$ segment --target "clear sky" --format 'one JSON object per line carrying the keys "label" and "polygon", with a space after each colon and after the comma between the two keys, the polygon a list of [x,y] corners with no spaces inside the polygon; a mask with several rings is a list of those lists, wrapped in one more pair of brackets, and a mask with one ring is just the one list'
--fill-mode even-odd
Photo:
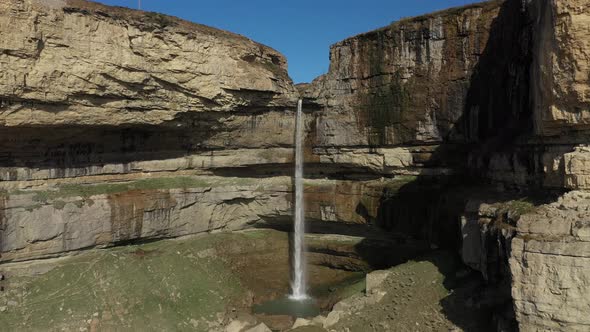
{"label": "clear sky", "polygon": [[[384,26],[403,17],[408,17],[456,6],[460,6],[479,1],[473,0],[298,0],[141,0],[143,10],[159,12],[230,31],[243,35],[278,50],[286,56],[289,64],[289,72],[295,83],[308,82],[327,71],[329,63],[329,46],[348,37]],[[139,0],[97,0],[105,4],[137,8]]]}

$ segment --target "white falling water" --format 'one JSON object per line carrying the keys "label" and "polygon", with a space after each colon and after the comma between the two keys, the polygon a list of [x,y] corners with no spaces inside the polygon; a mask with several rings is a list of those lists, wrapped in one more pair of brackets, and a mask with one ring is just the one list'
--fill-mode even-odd
{"label": "white falling water", "polygon": [[297,107],[296,132],[295,169],[295,206],[294,237],[293,260],[294,277],[292,284],[292,294],[290,298],[296,300],[302,300],[307,299],[306,290],[306,272],[304,252],[304,232],[305,234],[304,221],[303,190],[303,123],[302,100],[299,100]]}

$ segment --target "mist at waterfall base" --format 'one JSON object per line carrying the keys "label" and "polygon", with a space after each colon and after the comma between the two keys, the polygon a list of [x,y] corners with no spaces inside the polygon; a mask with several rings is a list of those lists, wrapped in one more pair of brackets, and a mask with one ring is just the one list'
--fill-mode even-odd
{"label": "mist at waterfall base", "polygon": [[271,315],[288,315],[298,317],[311,317],[320,314],[320,310],[314,299],[307,294],[307,280],[305,252],[305,234],[303,192],[303,156],[304,116],[302,108],[302,100],[299,100],[297,106],[295,140],[295,195],[294,218],[294,226],[292,256],[293,262],[292,271],[293,277],[291,283],[292,293],[287,297],[277,299],[263,303],[254,307],[254,311]]}

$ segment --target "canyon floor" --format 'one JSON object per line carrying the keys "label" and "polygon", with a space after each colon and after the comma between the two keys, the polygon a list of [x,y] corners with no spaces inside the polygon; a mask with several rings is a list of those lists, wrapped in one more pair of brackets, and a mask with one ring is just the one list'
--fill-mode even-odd
{"label": "canyon floor", "polygon": [[[2,269],[7,275],[0,297],[0,324],[8,331],[117,331],[127,330],[158,331],[227,331],[236,330],[262,322],[274,330],[289,330],[297,318],[286,315],[254,313],[252,309],[267,301],[284,297],[289,291],[289,233],[272,230],[255,229],[241,232],[217,233],[102,249],[96,249],[72,256],[29,262],[3,264]],[[365,294],[365,273],[371,268],[349,253],[367,239],[340,235],[309,235],[310,250],[308,254],[310,290],[322,315],[333,321],[325,330],[343,331],[424,330],[486,330],[485,310],[472,305],[469,299],[480,284],[477,279],[465,273],[461,278],[454,277],[459,266],[451,254],[440,252],[393,267],[381,287],[386,288],[386,293],[379,301],[371,303],[369,294]],[[298,327],[296,331],[324,330],[323,325]],[[334,307],[337,318],[329,311]]]}

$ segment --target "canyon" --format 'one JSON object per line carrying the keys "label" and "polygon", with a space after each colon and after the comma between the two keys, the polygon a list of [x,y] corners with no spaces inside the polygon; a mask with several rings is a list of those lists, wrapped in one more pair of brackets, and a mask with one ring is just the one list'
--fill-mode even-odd
{"label": "canyon", "polygon": [[[96,249],[203,233],[258,228],[290,229],[292,224],[295,115],[297,99],[304,99],[305,216],[309,233],[371,234],[404,239],[417,245],[410,251],[416,256],[437,247],[455,253],[484,280],[478,304],[487,308],[496,330],[584,331],[590,329],[590,220],[590,8],[585,0],[491,1],[401,20],[386,27],[343,40],[330,48],[330,71],[308,84],[294,85],[287,72],[287,61],[279,52],[238,35],[160,14],[106,6],[82,0],[5,0],[0,5],[0,268]],[[388,249],[379,260],[399,254]],[[374,268],[389,268],[390,263],[374,263]]]}

